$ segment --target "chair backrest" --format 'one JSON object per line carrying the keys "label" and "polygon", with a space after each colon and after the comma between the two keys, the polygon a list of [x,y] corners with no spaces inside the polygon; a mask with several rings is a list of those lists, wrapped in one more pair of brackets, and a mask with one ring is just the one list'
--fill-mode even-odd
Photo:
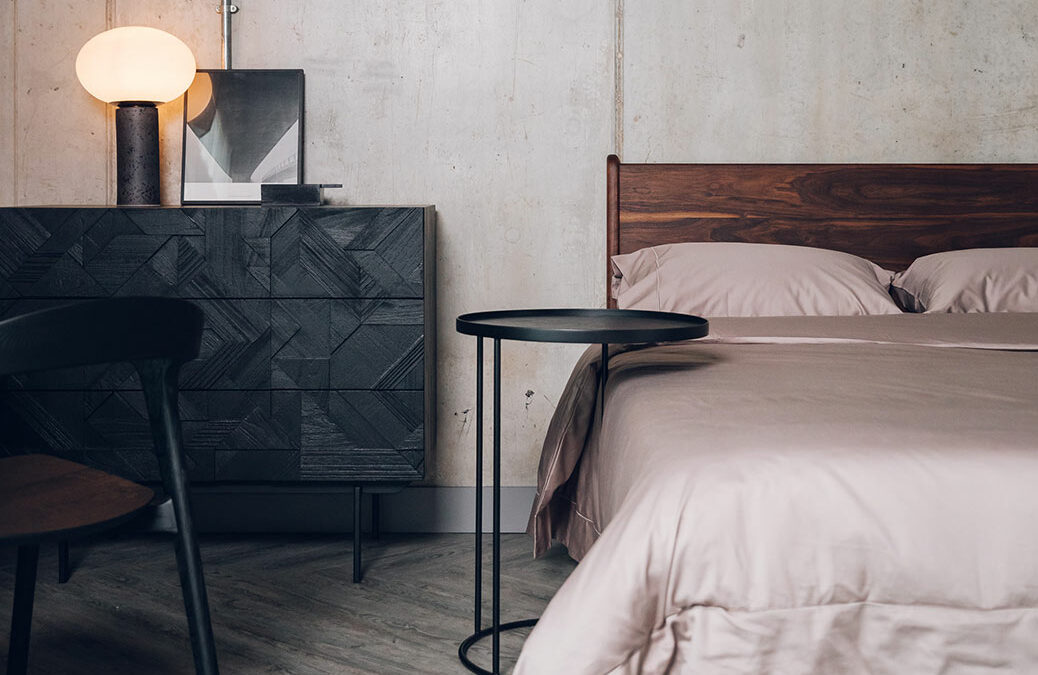
{"label": "chair backrest", "polygon": [[83,301],[19,315],[0,322],[0,375],[4,375],[105,363],[165,359],[180,364],[194,359],[199,353],[204,316],[198,307],[184,300],[146,297],[130,297]]}

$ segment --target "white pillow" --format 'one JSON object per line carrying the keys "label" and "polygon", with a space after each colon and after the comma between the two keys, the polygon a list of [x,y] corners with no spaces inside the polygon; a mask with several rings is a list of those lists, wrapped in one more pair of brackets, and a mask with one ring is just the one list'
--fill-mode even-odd
{"label": "white pillow", "polygon": [[893,274],[862,258],[846,253],[812,247],[771,244],[706,242],[662,245],[612,257],[614,274],[613,291],[618,307],[677,312],[713,317],[896,314],[902,313],[889,294],[889,285]]}
{"label": "white pillow", "polygon": [[908,311],[933,313],[942,312],[964,313],[977,312],[1038,312],[1038,248],[1032,247],[968,249],[938,253],[916,259],[907,270],[896,275],[892,284],[893,294]]}

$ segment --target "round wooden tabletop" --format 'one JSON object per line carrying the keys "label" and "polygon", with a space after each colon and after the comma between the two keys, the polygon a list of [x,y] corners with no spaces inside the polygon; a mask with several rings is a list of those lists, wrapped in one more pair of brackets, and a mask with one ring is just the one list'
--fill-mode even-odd
{"label": "round wooden tabletop", "polygon": [[108,528],[128,519],[148,505],[154,494],[151,489],[113,475],[53,456],[35,454],[0,458],[0,543],[20,543],[70,539]]}

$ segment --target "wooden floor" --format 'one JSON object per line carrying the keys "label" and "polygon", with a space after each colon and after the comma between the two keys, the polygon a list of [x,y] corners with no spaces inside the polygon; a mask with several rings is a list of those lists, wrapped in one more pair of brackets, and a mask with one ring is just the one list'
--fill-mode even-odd
{"label": "wooden floor", "polygon": [[[464,673],[456,657],[458,643],[473,630],[472,607],[473,552],[472,535],[384,535],[382,541],[365,543],[365,580],[353,585],[351,547],[347,537],[309,536],[205,536],[201,544],[221,671],[226,674],[253,673]],[[190,650],[170,537],[152,534],[110,539],[72,548],[73,576],[65,586],[56,584],[56,547],[42,548],[33,624],[30,672],[69,675],[83,673],[168,675],[192,672]],[[530,539],[525,535],[502,536],[502,621],[536,617],[576,564],[560,549],[553,549],[544,559],[532,560]],[[0,652],[6,656],[14,574],[14,549],[0,550]],[[519,635],[502,637],[502,664],[512,665],[522,642]],[[489,638],[470,652],[478,663],[489,664]],[[489,618],[489,567],[485,567],[485,621]]]}

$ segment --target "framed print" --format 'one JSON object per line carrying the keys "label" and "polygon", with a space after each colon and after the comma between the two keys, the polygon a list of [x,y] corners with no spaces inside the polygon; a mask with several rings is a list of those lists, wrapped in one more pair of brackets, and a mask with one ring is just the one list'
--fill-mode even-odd
{"label": "framed print", "polygon": [[261,202],[261,184],[299,184],[303,182],[304,78],[303,70],[199,70],[185,95],[184,110],[182,186],[182,204],[248,204]]}

